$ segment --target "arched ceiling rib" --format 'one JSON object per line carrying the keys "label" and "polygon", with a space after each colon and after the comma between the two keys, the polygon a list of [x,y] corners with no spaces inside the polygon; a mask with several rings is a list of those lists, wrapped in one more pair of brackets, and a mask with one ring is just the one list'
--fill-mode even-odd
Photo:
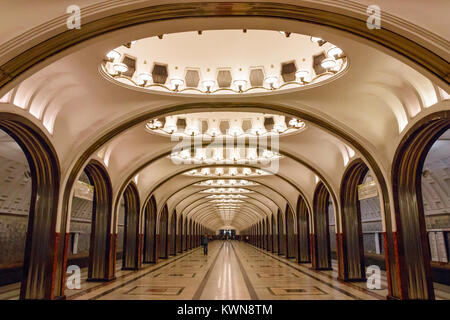
{"label": "arched ceiling rib", "polygon": [[[192,210],[191,207],[195,207],[202,204],[212,207],[215,205],[209,201],[211,200],[203,197],[198,198],[198,190],[207,190],[196,187],[191,187],[189,186],[180,190],[188,189],[188,196],[184,195],[180,200],[169,207],[169,211],[172,208],[176,209],[178,213],[183,214],[187,214],[185,210]],[[267,205],[267,203],[273,203],[277,207],[285,207],[286,201],[282,201],[280,205],[273,201],[273,197],[277,194],[272,190],[267,187],[261,188],[257,188],[261,186],[259,186],[250,188],[256,193],[255,197],[261,196],[261,200],[254,199],[250,200],[245,199],[243,204],[250,203],[254,201],[258,201],[251,205],[258,207],[258,211],[265,212],[264,215],[268,215],[273,213],[273,204],[271,210]],[[177,205],[182,202],[187,202],[188,204],[183,208],[181,208]],[[270,193],[274,193],[271,196]],[[266,204],[263,202],[265,200]],[[176,193],[181,192],[177,191]]]}
{"label": "arched ceiling rib", "polygon": [[[250,202],[245,202],[240,204],[241,207],[244,208],[248,209],[255,214],[255,217],[262,218],[267,216],[271,214],[271,212],[266,211],[257,204]],[[195,213],[202,209],[206,208],[210,208],[214,210],[217,208],[213,205],[212,205],[206,201],[200,201],[194,204],[193,202],[193,206],[184,211],[184,215],[188,217],[196,215],[195,214]]]}
{"label": "arched ceiling rib", "polygon": [[[165,197],[158,199],[160,203],[160,208],[167,203],[169,199],[174,198],[175,207],[182,200],[187,198],[189,195],[196,194],[202,191],[209,189],[209,187],[204,187],[192,186],[199,181],[205,181],[206,179],[201,180],[193,181],[181,185],[180,182],[174,185],[170,194],[167,188],[164,191]],[[260,185],[256,186],[250,186],[244,188],[256,192],[270,199],[269,202],[273,202],[278,203],[279,208],[288,201],[288,193],[289,189],[287,190],[280,189],[278,190],[273,187],[271,187],[269,183],[265,182],[259,182]],[[291,189],[291,191],[295,197],[295,202],[299,194],[295,189]],[[280,184],[286,187],[288,186],[285,184]],[[159,193],[155,192],[154,194],[156,195]],[[250,179],[249,179],[249,181],[255,181]]]}
{"label": "arched ceiling rib", "polygon": [[[174,193],[167,197],[167,201],[160,201],[161,206],[163,206],[167,203],[169,207],[169,211],[175,209],[177,213],[189,217],[190,214],[195,214],[200,208],[207,207],[214,207],[214,203],[210,203],[211,199],[206,198],[209,194],[198,193],[203,190],[210,189],[207,187],[192,186],[199,181],[204,181],[208,179],[195,179],[192,183],[192,181],[185,186],[180,186],[179,182],[174,184],[177,186]],[[257,208],[256,210],[262,212],[263,216],[254,215],[254,222],[268,215],[272,214],[281,207],[285,207],[286,202],[285,200],[279,203],[273,200],[275,193],[271,195],[266,195],[276,191],[269,187],[261,185],[258,186],[247,187],[245,188],[252,191],[255,193],[248,194],[244,194],[250,198],[242,200],[245,202],[239,203],[244,207],[249,205],[253,208]],[[252,179],[246,179],[249,181],[256,181]]]}
{"label": "arched ceiling rib", "polygon": [[[140,185],[141,189],[145,190],[148,185],[149,189],[145,193],[144,199],[149,199],[150,195],[153,195],[156,190],[167,184],[176,183],[177,179],[184,179],[183,181],[197,182],[213,178],[188,177],[181,175],[184,173],[193,169],[199,169],[205,166],[197,165],[199,166],[179,166],[173,171],[167,170],[167,174],[159,177],[153,172],[161,172],[160,167],[159,166],[153,167],[147,167],[138,175],[151,175],[152,181],[151,183]],[[307,185],[315,181],[314,175],[301,165],[297,165],[294,171],[288,171],[285,167],[281,166],[279,170],[271,176],[257,177],[246,178],[259,184],[261,180],[272,180],[281,179],[297,190],[298,193],[303,193],[308,202],[308,196],[313,194],[314,190],[314,186],[310,189],[303,190],[303,186]],[[230,167],[248,167],[256,169],[260,169],[258,166],[250,165],[234,165]],[[225,167],[221,165],[209,165],[206,167]],[[287,159],[282,161],[287,161]]]}
{"label": "arched ceiling rib", "polygon": [[[312,96],[308,93],[310,92],[305,92],[303,95],[302,99],[296,100],[298,101],[302,101],[303,106],[307,105],[304,103],[306,102],[304,98],[309,95],[312,99]],[[366,129],[369,128],[370,122],[368,124],[361,120],[365,118],[361,115],[360,121],[359,121]],[[316,109],[321,110],[326,110],[330,108],[328,108],[322,104]],[[341,100],[343,99],[334,99],[332,103],[330,104],[336,105],[336,103],[341,103]],[[105,103],[106,106],[107,104],[110,108],[113,105],[117,104],[112,102],[114,101],[110,101]],[[151,108],[151,106],[147,103],[149,103],[149,99],[145,99],[146,103],[146,109]],[[347,106],[350,105],[354,105],[353,103],[345,102],[346,107]],[[90,122],[89,119],[84,119],[82,120],[86,123]],[[323,95],[317,94],[319,95],[314,94],[314,97],[321,96]],[[337,107],[333,110],[340,110],[343,108],[337,108]],[[122,112],[112,112],[115,114],[119,114]],[[382,114],[387,115],[390,113],[383,112]],[[77,120],[76,122],[74,118],[71,123],[78,122]],[[360,134],[364,132],[367,130],[362,130],[361,129]],[[130,97],[126,98],[128,99],[127,103],[131,102],[129,101]],[[83,59],[83,64],[85,64],[85,59]],[[98,79],[97,76],[95,81],[98,82]],[[95,87],[95,85],[96,84],[92,83],[92,86]],[[318,89],[315,89],[311,91],[318,91]],[[65,146],[69,145],[65,142],[64,146]],[[347,88],[353,86],[348,86],[346,83]],[[352,62],[352,64],[353,66],[355,62]],[[105,96],[110,96],[107,94],[105,94]],[[121,101],[124,103],[126,103],[126,101]],[[344,113],[347,115],[348,117],[348,113]],[[80,69],[83,69],[81,66],[80,67]],[[100,50],[103,52],[104,52],[104,50]],[[272,100],[273,100],[273,98],[269,99]],[[308,104],[311,105],[315,105],[313,104]],[[130,110],[128,107],[127,110]],[[291,99],[294,97],[290,97]],[[377,108],[373,108],[371,109],[375,109]],[[378,117],[381,115],[377,115]],[[386,127],[390,127],[392,126],[388,126]],[[350,126],[347,127],[351,127],[351,124]],[[329,104],[328,101],[327,104]],[[379,130],[377,129],[376,129],[377,131]],[[169,99],[172,100],[174,99]],[[311,99],[306,99],[309,100]],[[79,112],[82,113],[84,112]],[[344,115],[343,113],[342,116]],[[341,118],[343,117],[338,117]]]}
{"label": "arched ceiling rib", "polygon": [[[217,214],[214,203],[210,203],[211,199],[207,198],[208,194],[203,195],[199,193],[199,190],[205,190],[209,188],[193,187],[191,183],[189,186],[180,189],[177,193],[181,191],[186,191],[188,195],[184,194],[181,200],[175,200],[174,204],[169,205],[169,209],[174,208],[179,214],[190,217],[190,215],[194,216],[200,210],[206,208],[206,209],[211,208],[211,210]],[[244,208],[248,208],[255,213],[253,216],[253,223],[263,218],[270,215],[279,210],[280,205],[273,201],[273,196],[267,196],[267,187],[261,188],[261,186],[256,186],[254,187],[248,187],[248,189],[254,191],[256,194],[244,194],[249,198],[245,199],[242,199],[241,208],[237,210],[237,213],[242,213]],[[285,207],[285,202],[281,203],[281,207]],[[258,210],[262,215],[255,214]],[[267,205],[272,204],[270,209]],[[244,226],[248,228],[248,224]],[[169,200],[173,197],[171,196]]]}
{"label": "arched ceiling rib", "polygon": [[[247,194],[245,199],[241,200],[248,203],[253,203],[260,206],[261,210],[267,213],[275,213],[278,208],[275,202],[265,196],[261,194],[253,194],[251,195]],[[201,195],[196,194],[192,194],[187,197],[181,201],[175,206],[174,206],[178,213],[183,214],[187,210],[195,203],[205,201],[210,201],[211,199]]]}
{"label": "arched ceiling rib", "polygon": [[[220,217],[215,210],[208,207],[204,207],[198,210],[200,211],[194,217],[201,223],[203,223],[208,226],[212,229],[217,229],[217,227],[225,225]],[[235,228],[239,230],[243,230],[262,219],[261,217],[255,219],[255,213],[244,207],[235,217],[233,221],[228,225]],[[215,225],[208,224],[210,220],[217,221],[217,224]]]}
{"label": "arched ceiling rib", "polygon": [[[307,129],[300,133],[285,137],[280,137],[279,150],[278,152],[288,158],[294,159],[317,175],[322,177],[334,185],[338,185],[338,181],[333,181],[332,176],[328,176],[326,172],[334,172],[343,168],[344,162],[342,151],[346,145],[333,136],[309,123]],[[120,176],[116,180],[123,181],[128,176],[133,176],[141,172],[145,173],[145,168],[154,162],[169,155],[178,142],[177,141],[171,142],[169,138],[151,134],[144,130],[144,124],[130,129],[125,133],[116,139],[122,140],[120,143],[116,142],[115,147],[111,152],[111,156],[114,160],[109,161],[109,166],[113,172],[120,172]],[[235,111],[250,108],[253,106],[243,104],[233,108]],[[181,166],[173,165],[170,170],[175,171]],[[261,106],[258,110],[265,110]],[[341,148],[335,147],[342,144]],[[268,149],[272,149],[269,144]],[[219,103],[216,107],[220,107]]]}

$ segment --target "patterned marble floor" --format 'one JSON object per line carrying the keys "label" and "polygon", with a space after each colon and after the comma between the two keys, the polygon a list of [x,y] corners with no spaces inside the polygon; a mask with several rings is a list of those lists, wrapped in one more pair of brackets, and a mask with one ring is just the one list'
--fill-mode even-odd
{"label": "patterned marble floor", "polygon": [[309,299],[322,300],[337,299],[341,300],[364,299],[378,299],[383,297],[372,294],[366,290],[359,288],[354,288],[336,280],[331,279],[326,275],[317,274],[307,268],[303,271],[287,260],[255,248],[247,244],[231,241],[215,241],[210,244],[208,256],[204,256],[201,249],[197,249],[176,259],[172,258],[166,261],[164,265],[154,270],[158,265],[134,273],[117,280],[113,283],[91,290],[85,294],[81,292],[70,298],[77,299],[100,299],[105,300],[150,299],[154,300],[159,299],[227,300],[238,299],[248,300],[281,299]]}
{"label": "patterned marble floor", "polygon": [[238,256],[242,263],[243,268],[248,275],[251,284],[258,299],[265,300],[267,299],[274,300],[369,300],[384,299],[384,297],[372,294],[369,290],[359,288],[355,288],[335,279],[329,278],[321,273],[311,270],[310,266],[300,266],[290,259],[289,260],[245,244],[238,243],[233,245]]}
{"label": "patterned marble floor", "polygon": [[[294,259],[287,259],[280,256],[249,245],[247,250],[255,250],[278,261],[282,264],[288,265],[304,274],[308,274],[308,275],[326,283],[338,287],[343,285],[342,290],[347,291],[348,295],[356,292],[353,290],[364,292],[372,297],[368,299],[385,299],[388,294],[387,283],[387,276],[385,271],[381,269],[381,289],[368,290],[365,282],[344,282],[337,280],[338,274],[337,260],[332,260],[332,270],[326,271],[315,271],[311,269],[311,264],[307,263],[303,264],[299,264],[294,261]],[[433,284],[435,293],[436,300],[450,300],[450,286],[434,282]],[[360,297],[359,299],[365,299]]]}
{"label": "patterned marble floor", "polygon": [[[157,264],[147,265],[139,271],[123,271],[119,261],[116,267],[116,280],[106,283],[86,282],[87,270],[82,270],[81,290],[66,290],[67,299],[82,300],[88,299],[93,300],[222,300],[346,300],[386,299],[386,276],[382,273],[382,290],[368,290],[364,283],[345,283],[336,279],[337,275],[335,263],[332,271],[314,271],[309,264],[298,264],[294,261],[241,242],[233,241],[215,241],[209,244],[209,254],[205,257],[200,247],[161,261]],[[18,299],[19,284],[14,284],[0,288],[0,299]],[[436,291],[438,299],[450,299],[450,292],[447,286],[441,286]]]}

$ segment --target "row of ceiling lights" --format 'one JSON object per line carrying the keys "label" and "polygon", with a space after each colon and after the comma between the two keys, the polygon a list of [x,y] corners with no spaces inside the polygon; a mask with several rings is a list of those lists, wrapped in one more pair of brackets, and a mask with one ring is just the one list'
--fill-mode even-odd
{"label": "row of ceiling lights", "polygon": [[216,168],[203,168],[199,170],[198,169],[194,169],[184,173],[184,175],[200,177],[207,177],[211,176],[224,177],[234,177],[257,176],[270,175],[271,173],[267,171],[259,169],[254,169],[246,167],[240,168],[232,167],[228,167],[222,168],[221,166]]}
{"label": "row of ceiling lights", "polygon": [[209,196],[208,196],[205,198],[212,199],[245,199],[249,197],[239,194],[214,194]]}
{"label": "row of ceiling lights", "polygon": [[219,179],[217,180],[212,180],[202,181],[195,184],[193,185],[196,186],[210,186],[214,187],[219,186],[217,187],[240,186],[255,186],[259,184],[251,181],[241,179],[241,180],[228,179],[228,180]]}
{"label": "row of ceiling lights", "polygon": [[[244,131],[242,127],[234,124],[227,130],[226,134],[222,134],[221,130],[217,126],[209,128],[206,132],[202,133],[200,121],[194,121],[184,129],[184,132],[179,132],[176,122],[176,118],[172,117],[166,117],[164,123],[158,119],[152,119],[146,124],[146,128],[151,131],[159,132],[172,135],[189,136],[195,136],[200,135],[212,137],[230,136],[233,137],[244,136],[252,134],[257,136],[267,134],[281,134],[291,131],[304,129],[306,125],[303,121],[296,118],[290,119],[287,124],[284,120],[285,116],[274,116],[275,122],[272,130],[268,130],[262,125],[252,127],[249,133]],[[277,121],[279,117],[283,121]]]}
{"label": "row of ceiling lights", "polygon": [[252,193],[253,191],[247,189],[241,188],[211,188],[209,189],[208,189],[200,191],[202,193],[224,194],[233,194],[248,193]]}
{"label": "row of ceiling lights", "polygon": [[[335,73],[338,71],[334,69],[338,66],[337,60],[347,58],[339,47],[334,46],[327,51],[327,57],[321,61],[321,67],[328,72]],[[112,77],[122,77],[122,74],[128,71],[128,66],[122,62],[118,62],[122,56],[118,51],[114,50],[107,53],[105,63],[111,63],[113,68],[107,69]],[[312,80],[310,77],[310,72],[304,69],[296,71],[295,75],[298,82],[291,82],[301,85],[309,84]],[[152,74],[148,72],[142,72],[138,74],[136,86],[147,87],[149,83],[153,80]],[[169,88],[164,85],[157,84],[157,86],[163,87],[174,92],[180,92],[181,87],[184,85],[184,80],[180,78],[173,78],[169,80],[173,88]],[[244,93],[253,87],[247,88],[248,81],[244,79],[238,79],[233,81],[236,90],[231,90],[237,93]],[[268,87],[267,89],[274,90],[278,88],[277,84],[280,78],[276,75],[270,75],[264,78],[264,80]],[[210,79],[202,80],[203,89],[203,93],[212,93],[217,81]],[[316,43],[320,46],[327,42],[319,37],[311,37],[311,41]]]}
{"label": "row of ceiling lights", "polygon": [[244,202],[243,200],[235,199],[216,199],[209,201],[212,203],[240,203]]}
{"label": "row of ceiling lights", "polygon": [[267,149],[253,148],[215,148],[211,149],[205,148],[196,148],[195,151],[187,149],[172,152],[168,157],[173,161],[177,163],[180,162],[215,164],[254,163],[260,163],[265,164],[275,160],[281,159],[283,157],[278,153]]}

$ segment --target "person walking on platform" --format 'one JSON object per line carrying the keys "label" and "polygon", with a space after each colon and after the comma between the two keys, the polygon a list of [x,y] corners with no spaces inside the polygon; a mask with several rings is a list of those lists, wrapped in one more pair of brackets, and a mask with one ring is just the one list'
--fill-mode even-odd
{"label": "person walking on platform", "polygon": [[208,253],[208,244],[209,240],[207,235],[206,232],[202,238],[202,242],[204,255],[207,255]]}

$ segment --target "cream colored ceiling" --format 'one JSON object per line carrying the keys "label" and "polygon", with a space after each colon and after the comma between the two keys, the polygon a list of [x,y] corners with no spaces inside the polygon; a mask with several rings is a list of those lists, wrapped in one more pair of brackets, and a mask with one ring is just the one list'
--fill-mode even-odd
{"label": "cream colored ceiling", "polygon": [[[336,11],[343,8],[354,11],[355,13],[365,12],[367,6],[376,4],[386,13],[390,14],[405,20],[408,24],[414,24],[432,33],[445,39],[450,38],[450,32],[446,21],[448,9],[448,1],[444,0],[425,1],[419,0],[409,0],[406,6],[404,1],[379,0],[375,3],[370,0],[336,0],[332,2],[323,0],[279,0],[276,2],[300,5],[308,7],[329,8]],[[16,0],[3,3],[2,18],[4,22],[0,31],[0,42],[5,42],[10,39],[21,34],[25,31],[43,23],[43,21],[55,20],[63,14],[68,6],[75,4],[70,0],[60,0],[56,2],[52,0],[40,0],[39,6],[30,11],[29,0]],[[89,14],[86,14],[86,21],[93,20],[92,16],[108,9],[116,11],[144,7],[150,5],[158,5],[172,3],[180,3],[193,2],[188,0],[130,0],[126,1],[84,0],[79,0],[75,2],[82,8],[89,8]],[[274,2],[271,0],[263,0],[260,2]],[[16,11],[17,15],[11,13]]]}
{"label": "cream colored ceiling", "polygon": [[[46,130],[59,156],[63,177],[66,178],[79,155],[106,132],[143,114],[154,112],[155,117],[167,109],[172,113],[228,111],[221,103],[240,103],[242,111],[275,113],[279,106],[309,114],[347,133],[373,156],[382,170],[386,180],[390,182],[390,165],[397,146],[404,132],[420,118],[431,112],[449,108],[449,100],[443,101],[436,84],[402,61],[393,53],[344,32],[310,24],[270,18],[221,18],[209,19],[198,18],[179,21],[149,23],[127,28],[92,39],[41,64],[42,68],[33,70],[21,78],[0,105],[0,111],[16,112],[29,118]],[[245,29],[288,30],[322,37],[343,49],[349,57],[350,67],[341,76],[330,82],[313,88],[264,96],[202,97],[184,97],[177,95],[165,95],[130,90],[107,81],[100,75],[98,67],[107,52],[116,47],[131,40],[165,33],[217,29]],[[260,219],[279,210],[284,211],[288,202],[295,209],[298,194],[303,193],[311,206],[315,186],[319,179],[326,181],[333,193],[338,196],[341,177],[349,161],[362,155],[356,148],[327,129],[307,121],[307,129],[297,134],[280,137],[280,151],[285,157],[279,161],[279,168],[276,175],[249,179],[262,184],[251,189],[257,190],[256,200],[246,200],[245,214],[236,218],[235,227],[241,230]],[[91,156],[105,162],[112,180],[115,197],[120,196],[121,187],[135,177],[142,201],[153,194],[160,209],[167,202],[169,209],[195,217],[214,230],[222,226],[222,221],[208,205],[194,209],[192,203],[199,200],[198,188],[190,185],[203,179],[180,175],[194,165],[174,165],[167,157],[174,145],[167,137],[149,134],[144,128],[149,117],[108,141]],[[55,2],[43,0],[41,5],[32,13],[22,0],[5,4],[11,9],[3,21],[0,33],[0,44],[31,27],[62,15],[70,1]],[[420,8],[426,4],[417,0],[416,13],[410,8],[404,10],[388,1],[381,1],[382,8],[391,9],[404,18],[415,17],[414,22],[442,36],[448,36],[438,17],[441,13],[445,22],[444,11],[434,2],[426,5],[426,11],[433,11],[434,21],[424,20]],[[0,62],[5,61],[21,48],[13,47],[0,53]],[[130,1],[124,6],[148,6],[148,1]],[[306,4],[320,6],[322,1],[301,1]],[[79,6],[90,5],[95,1],[78,1]],[[185,104],[190,104],[189,109],[173,108]],[[255,103],[262,103],[266,107],[254,107]],[[168,1],[152,1],[153,5]],[[39,40],[44,35],[37,35],[35,41]],[[300,1],[283,1],[296,3]]]}
{"label": "cream colored ceiling", "polygon": [[[323,81],[330,81],[344,71],[348,65],[346,58],[334,60],[336,65],[333,70],[336,74],[330,73],[316,74],[312,68],[314,56],[324,53],[330,59],[334,55],[327,52],[331,49],[337,49],[335,45],[329,42],[319,44],[312,41],[309,35],[295,33],[283,34],[276,30],[264,30],[247,29],[243,30],[207,30],[200,33],[196,31],[172,33],[135,40],[119,47],[108,53],[113,53],[117,56],[110,61],[102,62],[102,75],[112,81],[135,90],[151,90],[167,94],[201,94],[205,92],[205,81],[211,82],[209,94],[237,94],[239,90],[234,81],[244,81],[240,94],[269,94],[274,92],[266,81],[257,86],[267,89],[252,87],[250,80],[250,72],[254,69],[262,70],[264,77],[272,77],[274,82],[273,86],[279,90],[287,90],[304,89]],[[308,75],[305,79],[308,83],[303,85],[299,79],[286,81],[281,77],[282,65],[287,63],[294,63],[297,70],[307,71]],[[149,80],[150,84],[144,83],[140,76],[142,74],[151,75],[155,64],[166,67],[168,78],[165,84],[156,84]],[[135,70],[134,74],[123,76],[114,69],[126,58],[135,60]],[[188,70],[196,72],[199,78],[198,86],[187,86],[185,79]],[[220,87],[218,78],[219,72],[229,72],[231,86],[224,86]],[[175,91],[173,80],[181,81]]]}

